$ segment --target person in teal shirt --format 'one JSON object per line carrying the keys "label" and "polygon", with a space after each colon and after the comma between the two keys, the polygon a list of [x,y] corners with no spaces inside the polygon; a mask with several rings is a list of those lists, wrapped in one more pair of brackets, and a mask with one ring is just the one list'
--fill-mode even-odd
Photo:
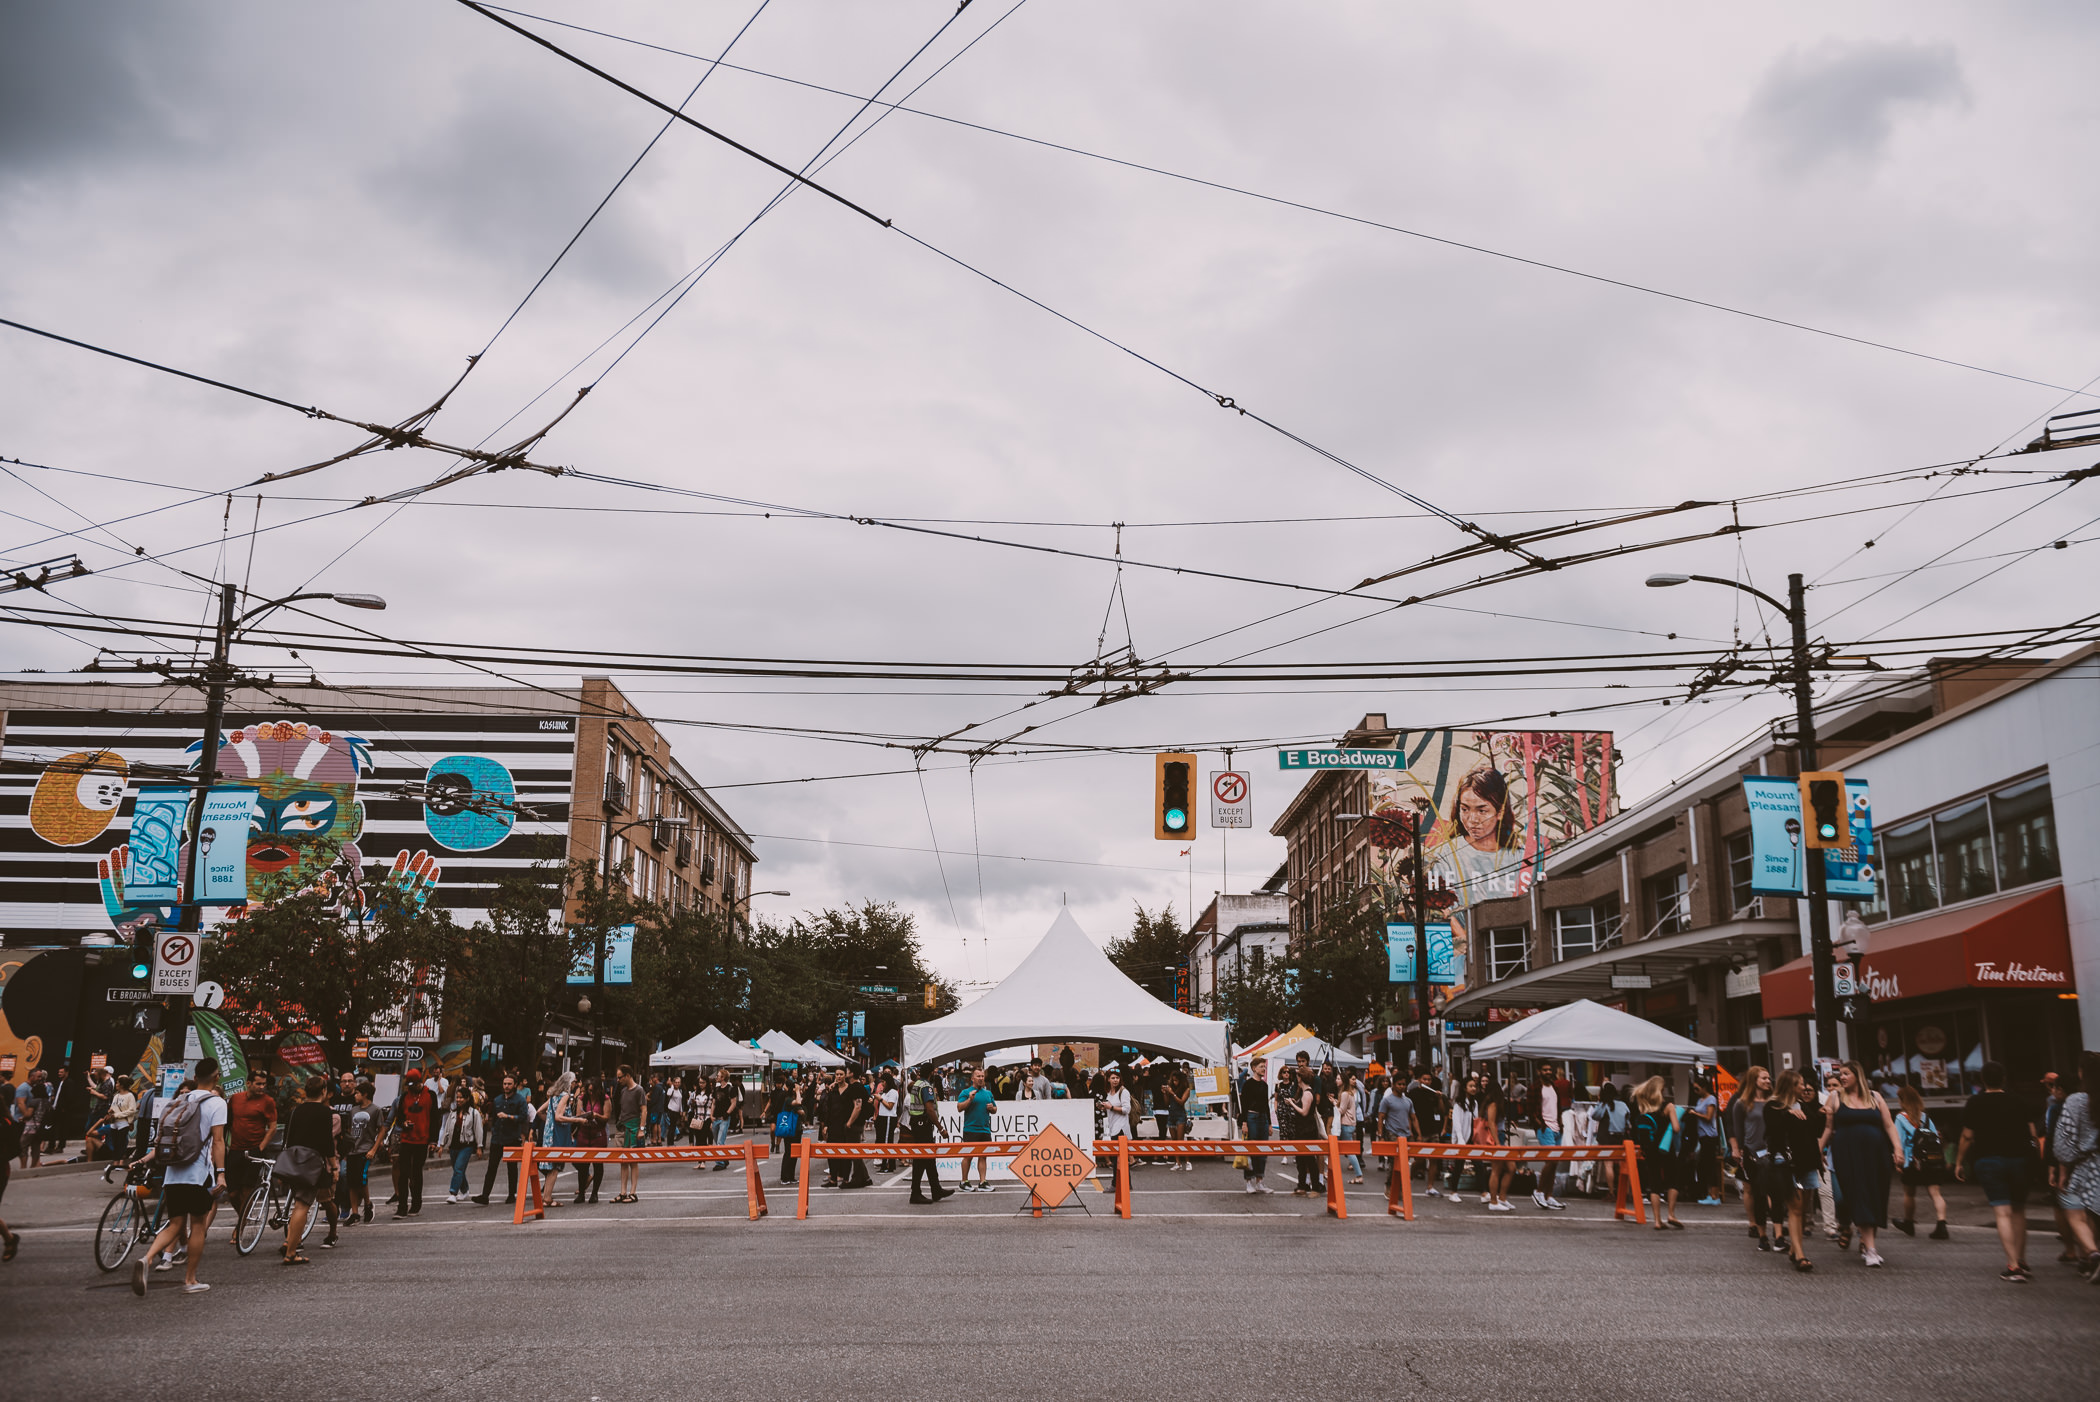
{"label": "person in teal shirt", "polygon": [[[996,1102],[993,1092],[987,1088],[985,1073],[981,1066],[972,1071],[971,1087],[958,1096],[958,1107],[963,1116],[962,1142],[990,1143],[992,1126],[991,1115]],[[978,1169],[978,1182],[973,1188],[968,1177],[970,1161],[965,1159],[961,1168],[962,1180],[960,1184],[961,1191],[992,1192],[997,1189],[987,1181],[988,1156],[978,1156],[975,1161]]]}

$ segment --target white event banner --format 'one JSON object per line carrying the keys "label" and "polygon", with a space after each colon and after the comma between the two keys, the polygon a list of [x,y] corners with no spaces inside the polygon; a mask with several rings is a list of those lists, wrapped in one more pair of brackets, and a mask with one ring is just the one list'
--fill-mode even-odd
{"label": "white event banner", "polygon": [[[1087,1154],[1094,1152],[1094,1102],[1092,1098],[1067,1099],[996,1100],[991,1116],[991,1138],[995,1141],[1029,1140],[1053,1123]],[[938,1103],[938,1139],[942,1142],[956,1142],[962,1139],[963,1117],[956,1101],[944,1100]],[[1012,1157],[995,1155],[988,1160],[988,1175],[1019,1183],[1009,1171]],[[960,1178],[963,1159],[936,1160],[943,1184],[952,1184]]]}

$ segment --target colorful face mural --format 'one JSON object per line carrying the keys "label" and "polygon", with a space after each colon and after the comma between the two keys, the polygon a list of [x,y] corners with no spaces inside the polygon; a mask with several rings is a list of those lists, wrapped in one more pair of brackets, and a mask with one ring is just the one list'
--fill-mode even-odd
{"label": "colorful face mural", "polygon": [[324,874],[340,861],[362,865],[355,843],[364,828],[364,808],[357,795],[359,775],[369,767],[365,741],[300,723],[277,721],[231,731],[218,754],[218,767],[223,778],[253,784],[259,791],[247,843],[252,892],[262,897],[321,886]]}
{"label": "colorful face mural", "polygon": [[56,845],[71,847],[91,842],[109,827],[125,797],[129,766],[123,756],[112,751],[88,751],[69,754],[49,765],[39,779],[29,805],[30,826],[37,835]]}
{"label": "colorful face mural", "polygon": [[510,771],[501,763],[485,756],[451,755],[434,762],[426,773],[425,825],[433,840],[452,851],[485,851],[500,844],[514,828],[516,788]]}

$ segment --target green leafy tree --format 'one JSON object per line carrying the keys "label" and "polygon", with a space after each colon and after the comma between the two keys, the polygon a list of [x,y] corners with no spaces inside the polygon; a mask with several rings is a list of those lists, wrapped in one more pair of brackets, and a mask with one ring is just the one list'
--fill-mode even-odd
{"label": "green leafy tree", "polygon": [[1363,899],[1345,898],[1322,911],[1310,930],[1295,936],[1289,953],[1293,977],[1292,1011],[1296,1018],[1330,1043],[1359,1029],[1390,1004],[1383,909]]}
{"label": "green leafy tree", "polygon": [[224,986],[229,1002],[244,1011],[246,1024],[256,1036],[272,1037],[297,1029],[324,1042],[332,1069],[350,1070],[352,1046],[380,1019],[421,1018],[430,1010],[444,962],[458,946],[458,929],[447,910],[431,908],[394,889],[382,886],[372,892],[369,907],[359,915],[329,904],[329,894],[313,890],[251,907],[237,920],[222,926],[206,943],[202,975]]}
{"label": "green leafy tree", "polygon": [[560,869],[542,864],[504,880],[490,899],[487,918],[463,932],[458,949],[446,963],[443,997],[445,1020],[457,1031],[489,1035],[511,1059],[530,1061],[538,1049],[549,1015],[574,999],[565,979],[586,942],[562,922],[562,883]]}
{"label": "green leafy tree", "polygon": [[1255,960],[1243,958],[1222,972],[1217,987],[1208,1000],[1207,1016],[1232,1024],[1235,1040],[1243,1046],[1255,1039],[1291,1027],[1296,1019],[1289,966],[1282,960]]}
{"label": "green leafy tree", "polygon": [[1171,904],[1162,907],[1157,914],[1149,913],[1139,903],[1130,933],[1113,940],[1106,947],[1106,953],[1115,966],[1156,998],[1172,1006],[1176,1000],[1177,970],[1186,958],[1187,935]]}

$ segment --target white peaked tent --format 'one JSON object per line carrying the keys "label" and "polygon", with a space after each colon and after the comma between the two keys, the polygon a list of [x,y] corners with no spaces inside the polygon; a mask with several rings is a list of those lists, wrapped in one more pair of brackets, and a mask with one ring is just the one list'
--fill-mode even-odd
{"label": "white peaked tent", "polygon": [[[1292,1040],[1277,1040],[1261,1048],[1260,1054],[1268,1060],[1272,1074],[1282,1065],[1295,1063],[1295,1059],[1300,1050],[1307,1053],[1313,1066],[1317,1068],[1331,1061],[1335,1066],[1361,1070],[1370,1066],[1370,1059],[1333,1046],[1314,1035]],[[1247,1053],[1238,1054],[1243,1060]]]}
{"label": "white peaked tent", "polygon": [[767,1053],[776,1061],[804,1064],[812,1064],[812,1059],[801,1043],[779,1030],[769,1030],[757,1039],[759,1048]]}
{"label": "white peaked tent", "polygon": [[800,1043],[801,1059],[804,1064],[828,1067],[848,1066],[847,1060],[835,1053],[812,1042]]}
{"label": "white peaked tent", "polygon": [[1507,1058],[1564,1060],[1574,1059],[1682,1064],[1716,1060],[1715,1049],[1670,1032],[1646,1020],[1587,1000],[1578,1001],[1537,1013],[1474,1043],[1466,1052],[1474,1062]]}
{"label": "white peaked tent", "polygon": [[753,1067],[764,1066],[769,1059],[767,1052],[733,1040],[711,1024],[688,1041],[652,1054],[649,1063],[652,1067],[696,1067],[700,1066]]}
{"label": "white peaked tent", "polygon": [[1024,1044],[1078,1040],[1128,1044],[1145,1051],[1193,1059],[1204,1065],[1223,1065],[1230,1049],[1227,1024],[1186,1015],[1152,997],[1113,965],[1101,948],[1087,937],[1067,909],[1060,909],[1046,934],[1030,954],[996,987],[953,1015],[904,1027],[904,1062],[914,1065]]}

